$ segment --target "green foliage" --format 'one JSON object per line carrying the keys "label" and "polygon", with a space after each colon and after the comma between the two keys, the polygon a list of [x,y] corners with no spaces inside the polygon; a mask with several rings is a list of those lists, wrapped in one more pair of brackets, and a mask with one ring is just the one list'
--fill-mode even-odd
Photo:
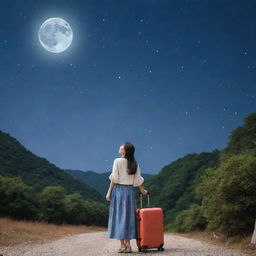
{"label": "green foliage", "polygon": [[43,190],[39,195],[39,201],[41,210],[40,213],[40,219],[47,220],[45,221],[56,223],[61,223],[64,221],[65,217],[65,212],[64,201],[65,195],[64,188],[60,186],[48,186],[43,189]]}
{"label": "green foliage", "polygon": [[84,199],[91,201],[97,201],[102,203],[107,204],[106,200],[101,195],[97,190],[85,184],[64,171],[48,161],[47,159],[37,156],[28,150],[15,139],[8,134],[0,131],[0,175],[10,177],[20,176],[26,184],[33,187],[36,192],[39,192],[47,186],[61,186],[65,188],[66,193],[77,193],[81,194]]}
{"label": "green foliage", "polygon": [[243,126],[239,126],[231,132],[231,135],[229,135],[229,140],[227,144],[227,147],[223,150],[222,155],[223,158],[228,157],[234,154],[241,154],[253,151],[256,149],[256,113],[253,113],[244,118],[244,124]]}
{"label": "green foliage", "polygon": [[192,204],[188,209],[181,212],[176,218],[174,225],[174,230],[178,232],[190,232],[192,231],[201,229],[205,229],[205,228],[207,224],[206,218],[203,215],[202,207],[201,206],[196,204]]}
{"label": "green foliage", "polygon": [[16,177],[12,178],[0,176],[0,215],[5,216],[9,216],[14,217],[18,219],[30,219],[31,217],[35,217],[37,213],[36,208],[37,208],[36,203],[36,198],[34,195],[33,189],[25,184],[20,177]]}
{"label": "green foliage", "polygon": [[103,226],[107,224],[108,218],[108,211],[109,211],[108,207],[97,202],[90,202],[82,199],[81,195],[77,193],[73,193],[75,194],[66,195],[64,199],[65,211],[65,222],[67,223],[78,224],[84,224],[91,225],[91,223],[97,223],[97,225],[101,225]]}
{"label": "green foliage", "polygon": [[152,207],[162,207],[164,212],[164,217],[165,225],[173,226],[177,215],[184,210],[189,208],[192,203],[200,204],[200,200],[195,197],[194,189],[199,182],[201,176],[206,168],[218,166],[219,162],[219,150],[215,150],[212,152],[203,152],[199,154],[189,154],[172,162],[172,163],[166,166],[156,175],[147,179],[145,182],[145,188],[150,190],[150,201]]}
{"label": "green foliage", "polygon": [[255,220],[256,212],[256,157],[252,154],[248,153],[244,154],[234,155],[225,159],[225,161],[221,163],[220,167],[215,169],[211,168],[207,169],[204,176],[202,177],[202,181],[196,189],[197,196],[202,200],[202,208],[204,217],[208,220],[207,228],[210,230],[216,230],[230,236],[238,234],[252,232],[253,225]]}
{"label": "green foliage", "polygon": [[[90,223],[89,219],[90,213],[89,203],[85,202],[82,198],[80,194],[76,193],[68,195],[66,195],[63,201],[65,209],[65,218],[67,223],[72,224],[70,223],[77,224],[82,224],[80,223],[88,224]],[[84,221],[87,220],[89,221]]]}
{"label": "green foliage", "polygon": [[256,215],[256,162],[256,113],[253,113],[244,119],[244,125],[240,126],[231,133],[226,148],[220,151],[214,151],[211,153],[189,154],[184,157],[179,159],[164,167],[159,174],[149,179],[145,183],[145,187],[151,189],[151,201],[153,206],[158,206],[164,208],[165,224],[165,230],[173,230],[183,232],[188,232],[197,229],[205,228],[223,233],[229,236],[252,232]]}
{"label": "green foliage", "polygon": [[16,219],[37,220],[45,221],[58,224],[66,223],[71,224],[81,224],[107,226],[109,208],[105,204],[84,200],[80,194],[76,193],[66,195],[63,187],[59,186],[47,186],[41,192],[36,193],[31,186],[26,185],[20,177],[6,177],[0,176],[0,216],[9,216]]}

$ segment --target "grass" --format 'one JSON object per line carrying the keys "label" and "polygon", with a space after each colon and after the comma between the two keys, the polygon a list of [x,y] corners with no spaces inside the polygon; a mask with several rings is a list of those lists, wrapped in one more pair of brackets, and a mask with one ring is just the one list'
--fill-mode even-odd
{"label": "grass", "polygon": [[9,246],[24,243],[22,244],[33,243],[42,243],[54,240],[62,237],[76,234],[92,232],[101,231],[106,231],[106,228],[102,227],[95,226],[79,225],[72,225],[64,224],[62,225],[50,224],[43,222],[20,221],[9,218],[0,218],[0,246]]}
{"label": "grass", "polygon": [[218,235],[219,236],[214,236],[212,232],[204,231],[192,231],[194,232],[186,233],[178,233],[170,232],[170,233],[190,238],[198,239],[198,240],[206,242],[210,244],[229,247],[227,248],[240,249],[249,252],[254,253],[252,252],[256,253],[256,245],[253,245],[250,243],[251,239],[251,235],[249,236],[242,236],[244,237],[238,236],[226,238],[222,236]]}

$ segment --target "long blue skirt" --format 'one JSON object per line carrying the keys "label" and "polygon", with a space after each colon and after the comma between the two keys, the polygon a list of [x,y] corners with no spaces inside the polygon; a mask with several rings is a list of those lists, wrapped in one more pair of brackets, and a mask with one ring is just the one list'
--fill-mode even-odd
{"label": "long blue skirt", "polygon": [[137,233],[136,220],[136,201],[135,196],[134,189],[133,185],[115,184],[112,191],[110,204],[109,211],[108,230],[108,234],[109,238],[122,239],[129,239],[136,238]]}

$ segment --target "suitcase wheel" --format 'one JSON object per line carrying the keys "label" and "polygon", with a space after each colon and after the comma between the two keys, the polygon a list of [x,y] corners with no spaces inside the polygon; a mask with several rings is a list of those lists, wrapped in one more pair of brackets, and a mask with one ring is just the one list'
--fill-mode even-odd
{"label": "suitcase wheel", "polygon": [[145,246],[141,246],[143,247],[138,247],[138,251],[141,252],[147,253],[147,247]]}
{"label": "suitcase wheel", "polygon": [[158,247],[158,251],[164,251],[164,248],[162,247]]}

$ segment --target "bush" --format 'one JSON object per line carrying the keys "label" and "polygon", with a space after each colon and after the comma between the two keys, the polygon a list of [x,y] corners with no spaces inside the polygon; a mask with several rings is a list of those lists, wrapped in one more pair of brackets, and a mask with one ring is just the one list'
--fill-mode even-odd
{"label": "bush", "polygon": [[183,211],[177,216],[175,220],[174,227],[175,231],[180,232],[189,232],[200,229],[205,229],[205,228],[207,224],[206,219],[203,215],[201,206],[196,204],[192,204],[188,209]]}
{"label": "bush", "polygon": [[228,236],[232,236],[238,234],[247,234],[252,233],[256,214],[256,158],[254,154],[249,153],[245,154],[234,155],[224,160],[218,168],[214,169],[208,168],[202,178],[202,181],[196,189],[196,193],[198,198],[202,199],[202,205],[203,215],[208,222],[207,227],[210,230],[215,230],[224,233]]}
{"label": "bush", "polygon": [[8,216],[13,217],[17,219],[30,219],[36,216],[37,212],[36,197],[34,196],[33,189],[25,184],[20,177],[6,177],[0,176],[0,214],[4,216]]}
{"label": "bush", "polygon": [[65,195],[64,188],[61,186],[48,186],[43,189],[43,190],[39,195],[40,211],[40,215],[39,213],[40,220],[44,220],[48,222],[53,222],[59,224],[63,222],[65,218],[65,212],[64,201]]}

